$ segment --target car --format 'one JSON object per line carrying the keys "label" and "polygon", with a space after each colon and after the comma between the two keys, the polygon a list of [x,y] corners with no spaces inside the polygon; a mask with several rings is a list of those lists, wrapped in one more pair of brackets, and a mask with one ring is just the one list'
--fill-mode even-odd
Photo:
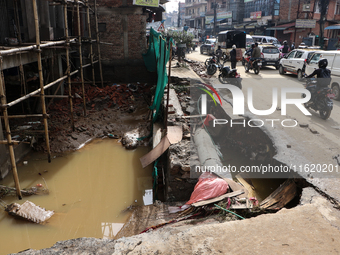
{"label": "car", "polygon": [[279,73],[282,75],[286,73],[287,72],[297,75],[298,80],[302,80],[305,72],[306,62],[311,58],[315,51],[315,49],[310,49],[306,48],[304,49],[296,49],[287,54],[285,57],[281,58],[279,65]]}
{"label": "car", "polygon": [[263,60],[262,61],[262,67],[269,66],[273,66],[277,69],[279,68],[280,52],[277,47],[272,44],[263,44],[259,45],[259,47],[261,50]]}
{"label": "car", "polygon": [[[259,44],[258,47],[260,48],[261,52],[262,63],[262,67],[269,66],[273,66],[277,69],[279,68],[280,52],[277,47],[272,44]],[[245,65],[245,57],[246,59],[245,52],[243,55],[242,64]]]}
{"label": "car", "polygon": [[334,97],[335,100],[340,100],[340,51],[315,51],[313,55],[306,62],[306,74],[311,74],[314,70],[318,68],[318,63],[319,59],[324,58],[328,59],[328,64],[327,68],[331,71],[331,84],[332,91],[335,96]]}
{"label": "car", "polygon": [[207,53],[209,55],[213,55],[215,53],[216,49],[216,39],[210,38],[212,39],[206,39],[205,43],[200,47],[200,53],[202,54]]}
{"label": "car", "polygon": [[278,42],[277,38],[269,36],[265,36],[253,35],[252,37],[254,41],[254,42],[258,42],[259,44],[262,43],[271,43],[278,48],[282,46],[281,45],[279,41]]}

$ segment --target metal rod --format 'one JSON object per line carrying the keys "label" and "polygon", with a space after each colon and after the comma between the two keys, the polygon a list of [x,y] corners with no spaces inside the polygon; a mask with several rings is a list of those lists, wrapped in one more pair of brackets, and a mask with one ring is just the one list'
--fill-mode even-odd
{"label": "metal rod", "polygon": [[[93,46],[91,42],[90,47],[90,55],[92,70],[92,81],[93,81],[92,85],[95,86],[95,71],[94,67],[93,50]],[[87,16],[88,30],[89,38],[92,39],[91,29],[90,14],[89,8],[87,8]],[[86,3],[86,7],[89,7],[89,1],[87,0]]]}
{"label": "metal rod", "polygon": [[103,80],[102,67],[101,60],[100,43],[99,33],[98,24],[98,15],[97,4],[97,0],[93,1],[95,2],[95,20],[96,34],[98,50],[99,67],[100,71],[101,83],[101,87],[103,87]]}
{"label": "metal rod", "polygon": [[[22,97],[11,102],[7,104],[3,105],[3,107],[10,107],[28,98],[29,98],[38,93],[41,92],[41,88],[38,89]],[[67,78],[67,76],[64,76],[44,86],[43,89],[46,89]],[[77,69],[76,71],[74,71],[70,74],[71,76],[79,72]]]}
{"label": "metal rod", "polygon": [[[88,115],[86,113],[86,99],[84,83],[83,71],[82,54],[81,34],[80,17],[80,12],[79,14],[80,8],[79,4],[77,4],[77,16],[78,34],[79,52],[80,69],[80,73],[82,85],[83,100],[84,116]],[[78,0],[75,0],[76,3],[78,3]]]}
{"label": "metal rod", "polygon": [[[5,126],[8,145],[12,170],[13,177],[15,184],[17,195],[19,200],[23,199],[22,198],[22,197],[19,180],[17,172],[16,164],[13,145],[12,142],[11,133],[9,123],[7,107],[3,109],[4,122]],[[5,88],[5,86],[2,68],[3,60],[1,57],[0,62],[1,69],[0,80],[0,93],[1,105],[5,105],[6,103]]]}
{"label": "metal rod", "polygon": [[[66,53],[67,71],[67,79],[69,94],[70,115],[71,119],[71,127],[73,131],[75,130],[73,112],[73,104],[72,93],[71,88],[72,90],[71,76],[70,72],[71,68],[70,63],[69,48],[66,48]],[[65,34],[67,44],[69,47],[69,42],[68,25],[67,6],[67,4],[65,4],[64,7],[64,12]]]}

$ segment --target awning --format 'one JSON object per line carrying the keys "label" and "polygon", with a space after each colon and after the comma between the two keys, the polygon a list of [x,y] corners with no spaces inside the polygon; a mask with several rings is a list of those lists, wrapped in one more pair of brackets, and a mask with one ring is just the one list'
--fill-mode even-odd
{"label": "awning", "polygon": [[340,29],[340,24],[336,24],[338,25],[332,25],[325,28],[325,30],[329,30]]}
{"label": "awning", "polygon": [[284,24],[273,27],[268,28],[265,30],[286,30],[288,28],[295,27],[295,22],[292,23]]}

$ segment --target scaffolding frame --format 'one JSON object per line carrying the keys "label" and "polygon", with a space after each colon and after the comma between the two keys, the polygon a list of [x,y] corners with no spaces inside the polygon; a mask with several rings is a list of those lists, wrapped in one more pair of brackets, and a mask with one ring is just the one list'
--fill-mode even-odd
{"label": "scaffolding frame", "polygon": [[[40,117],[43,119],[45,140],[47,149],[48,158],[48,162],[51,162],[51,154],[49,141],[48,116],[46,109],[45,97],[54,98],[63,98],[68,97],[69,101],[71,120],[71,127],[74,132],[73,103],[73,96],[71,91],[72,87],[71,77],[80,71],[83,97],[82,95],[84,115],[86,117],[86,97],[83,73],[83,69],[90,66],[92,67],[92,85],[95,85],[95,73],[94,64],[99,63],[99,68],[102,88],[103,86],[103,79],[101,63],[100,46],[96,0],[95,1],[95,10],[94,14],[96,24],[95,28],[96,32],[96,40],[92,40],[91,35],[90,7],[89,0],[82,1],[76,0],[47,0],[52,5],[63,5],[64,20],[65,26],[64,32],[66,40],[56,41],[41,42],[40,37],[38,9],[37,8],[37,0],[32,0],[33,6],[33,11],[36,39],[36,43],[28,46],[22,46],[21,32],[18,35],[19,47],[0,51],[0,110],[3,114],[0,119],[4,121],[5,140],[0,140],[0,144],[6,144],[8,147],[10,158],[11,167],[18,199],[22,199],[22,197],[15,159],[14,149],[14,145],[19,144],[21,142],[12,140],[9,119],[18,118]],[[65,49],[66,61],[66,70],[65,75],[45,85],[42,69],[42,50],[49,47],[60,47]],[[20,58],[19,72],[20,76],[20,83],[24,95],[11,102],[7,102],[6,95],[6,89],[3,68],[4,56],[13,55],[18,54]],[[37,58],[40,88],[32,92],[27,94],[26,87],[24,70],[21,59],[21,55],[32,51],[37,53]],[[33,96],[39,96],[41,104],[42,114],[35,114],[17,115],[9,116],[8,112],[8,108],[17,104]],[[86,8],[87,25],[89,33],[90,53],[90,63],[83,66],[82,41],[82,36],[80,22],[80,8]],[[77,20],[78,26],[78,39],[70,39],[68,31],[68,19],[67,14],[69,5],[76,5]],[[70,44],[78,44],[80,66],[78,70],[71,72],[70,55]],[[68,90],[68,96],[60,95],[56,95],[64,80],[67,80]],[[59,84],[54,95],[45,95],[45,90],[50,87]],[[98,60],[94,61],[93,47],[92,42],[96,42],[98,46]],[[17,26],[20,30],[18,15],[18,9],[17,0],[15,0],[15,13]]]}

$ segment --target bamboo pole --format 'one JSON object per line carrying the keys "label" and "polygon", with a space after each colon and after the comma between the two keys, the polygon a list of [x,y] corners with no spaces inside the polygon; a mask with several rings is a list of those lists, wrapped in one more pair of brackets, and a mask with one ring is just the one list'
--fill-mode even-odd
{"label": "bamboo pole", "polygon": [[[9,119],[20,118],[28,118],[39,117],[43,117],[43,115],[41,114],[31,114],[27,115],[14,115],[8,116]],[[0,116],[3,120],[4,116]],[[48,116],[49,118],[49,115]]]}
{"label": "bamboo pole", "polygon": [[[45,98],[69,98],[69,95],[45,95]],[[41,97],[39,95],[35,95],[32,97]]]}
{"label": "bamboo pole", "polygon": [[50,164],[51,160],[51,154],[49,140],[48,125],[46,113],[46,109],[44,91],[44,85],[42,69],[41,53],[40,40],[39,22],[38,17],[37,5],[37,1],[36,0],[32,0],[33,4],[34,17],[35,21],[36,39],[37,50],[38,62],[39,79],[40,83],[40,88],[41,102],[42,112],[44,116],[43,118],[44,122],[45,136],[45,140],[47,149],[48,157],[48,161]]}
{"label": "bamboo pole", "polygon": [[[40,92],[41,92],[42,89],[40,88],[24,96],[9,103],[1,106],[4,107],[11,107],[16,104],[22,101],[27,99],[27,98],[31,97],[36,94]],[[67,78],[68,76],[66,75],[48,84],[43,87],[43,90],[46,89]],[[71,76],[79,72],[77,69],[70,74]]]}
{"label": "bamboo pole", "polygon": [[[90,57],[92,69],[92,85],[95,86],[96,86],[95,81],[95,71],[94,67],[93,50],[93,45],[91,40],[90,45]],[[90,41],[92,38],[91,27],[90,16],[89,5],[89,1],[87,0],[86,2],[87,12],[87,16],[88,30]]]}
{"label": "bamboo pole", "polygon": [[[75,130],[73,112],[73,106],[72,93],[71,89],[72,87],[70,71],[71,70],[69,52],[69,47],[66,48],[66,53],[67,71],[67,80],[69,93],[69,97],[71,124],[72,125],[71,127],[73,131]],[[67,41],[67,46],[69,46],[69,42],[68,25],[67,6],[67,1],[65,1],[64,8],[64,15],[65,31],[66,43]]]}
{"label": "bamboo pole", "polygon": [[[98,61],[99,60],[95,61],[92,63],[88,63],[90,64],[83,65],[83,69],[92,65],[93,68],[93,64],[97,63]],[[95,82],[94,83],[95,85]]]}
{"label": "bamboo pole", "polygon": [[[12,54],[17,53],[21,53],[24,51],[28,51],[37,49],[37,45],[31,45],[29,46],[21,47],[5,50],[0,50],[0,55],[3,56]],[[64,44],[67,42],[64,40],[60,40],[62,41],[58,41],[48,42],[40,44],[40,48],[43,48],[58,45]],[[75,39],[71,39],[70,42],[73,43],[77,40]]]}
{"label": "bamboo pole", "polygon": [[[4,108],[3,111],[4,121],[6,132],[7,140],[10,156],[13,177],[15,184],[16,190],[19,201],[20,199],[21,201],[22,197],[19,180],[17,172],[16,164],[13,145],[12,142],[11,133],[9,124],[8,113],[7,108]],[[1,69],[0,80],[0,93],[1,105],[6,105],[5,87],[3,73],[2,68],[3,60],[4,59],[0,58],[0,65]]]}
{"label": "bamboo pole", "polygon": [[80,12],[79,14],[80,8],[80,4],[79,6],[78,0],[75,0],[75,2],[77,5],[77,15],[78,35],[79,53],[80,69],[80,73],[82,85],[83,100],[84,116],[86,116],[86,99],[84,83],[83,70],[82,55],[82,51],[81,34],[80,17]]}
{"label": "bamboo pole", "polygon": [[103,82],[102,66],[101,61],[100,43],[99,33],[98,24],[98,15],[97,4],[97,0],[95,0],[95,19],[96,35],[97,41],[98,53],[99,65],[101,81],[101,87],[104,87]]}
{"label": "bamboo pole", "polygon": [[19,19],[19,15],[18,8],[17,0],[14,1],[15,13],[15,17],[17,29],[18,35],[18,40],[20,45],[22,44],[21,31]]}
{"label": "bamboo pole", "polygon": [[7,141],[9,140],[0,140],[0,144],[5,144],[10,145],[8,144],[15,145],[16,145],[20,143],[20,141],[17,141],[11,140],[11,142]]}

